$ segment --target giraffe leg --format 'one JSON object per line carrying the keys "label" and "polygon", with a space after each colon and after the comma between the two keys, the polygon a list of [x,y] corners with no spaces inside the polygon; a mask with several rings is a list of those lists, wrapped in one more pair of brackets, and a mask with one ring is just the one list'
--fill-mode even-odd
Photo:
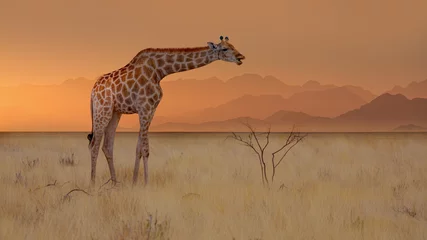
{"label": "giraffe leg", "polygon": [[134,169],[133,184],[135,185],[137,181],[138,177],[138,172],[139,170],[141,157],[143,158],[144,168],[144,185],[147,185],[148,181],[148,165],[149,149],[148,132],[149,122],[145,120],[142,119],[141,114],[140,117],[140,129],[137,146],[136,151],[136,156]]}
{"label": "giraffe leg", "polygon": [[144,168],[144,185],[146,186],[148,183],[148,165],[149,149],[148,132],[149,131],[145,131],[142,137],[142,153]]}
{"label": "giraffe leg", "polygon": [[99,150],[103,134],[103,130],[98,129],[95,131],[94,129],[94,138],[91,143],[90,145],[91,159],[91,184],[92,188],[95,184],[96,172],[97,159],[99,154]]}
{"label": "giraffe leg", "polygon": [[115,185],[117,181],[116,179],[116,175],[113,160],[113,152],[115,135],[117,127],[121,117],[121,113],[115,112],[114,112],[110,121],[105,130],[104,136],[104,140],[102,150],[106,158],[109,168],[110,172],[111,180]]}
{"label": "giraffe leg", "polygon": [[111,117],[110,113],[109,115],[105,115],[101,117],[97,124],[94,125],[93,134],[93,138],[90,144],[91,160],[91,187],[95,186],[96,170],[97,160],[101,143],[102,138],[104,134],[106,126],[107,126],[111,118]]}

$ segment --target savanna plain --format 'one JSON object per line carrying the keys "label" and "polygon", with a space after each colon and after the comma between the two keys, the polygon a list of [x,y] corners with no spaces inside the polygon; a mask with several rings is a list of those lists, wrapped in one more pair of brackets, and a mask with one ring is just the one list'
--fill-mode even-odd
{"label": "savanna plain", "polygon": [[[89,189],[90,169],[90,156],[87,145],[86,133],[0,133],[0,239],[238,239],[427,239],[427,133],[312,133],[292,149],[278,167],[274,181],[267,187],[262,184],[258,158],[250,148],[242,145],[224,133],[150,133],[149,184],[144,188],[142,163],[138,183],[134,188],[131,184],[137,138],[137,133],[117,133],[115,142],[114,159],[119,183],[115,187],[109,182],[110,174],[102,150],[98,159],[96,187]],[[271,136],[271,142],[266,152],[267,177],[271,177],[271,152],[279,147],[286,139],[287,134],[277,134]]]}

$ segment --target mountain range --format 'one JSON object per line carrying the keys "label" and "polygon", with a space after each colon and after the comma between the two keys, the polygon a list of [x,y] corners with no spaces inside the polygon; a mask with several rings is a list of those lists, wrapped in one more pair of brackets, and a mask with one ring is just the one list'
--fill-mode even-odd
{"label": "mountain range", "polygon": [[[362,87],[349,85],[339,86],[329,84],[325,85],[312,80],[300,85],[290,85],[272,76],[262,76],[255,74],[245,74],[223,81],[215,77],[202,80],[190,79],[181,79],[161,82],[164,95],[150,128],[151,131],[231,131],[242,128],[241,121],[248,121],[259,127],[270,125],[274,131],[286,131],[294,124],[308,131],[390,131],[401,125],[412,124],[427,126],[427,99],[427,81],[412,83],[405,87],[398,86],[378,96]],[[89,131],[91,126],[89,105],[90,91],[95,81],[84,78],[68,79],[59,85],[31,85],[27,84],[13,87],[0,87],[0,119],[6,119],[0,123],[0,131],[28,131],[32,129],[43,131]],[[119,131],[137,131],[139,127],[137,115],[123,115],[119,127]]]}
{"label": "mountain range", "polygon": [[394,95],[385,93],[359,108],[349,111],[336,117],[324,117],[314,116],[301,112],[280,110],[265,118],[261,119],[250,117],[238,117],[221,121],[211,121],[193,124],[170,122],[156,125],[152,127],[154,131],[237,131],[244,131],[245,127],[242,123],[248,122],[253,126],[259,129],[269,126],[276,131],[288,131],[294,126],[303,131],[325,131],[329,132],[340,131],[390,131],[398,126],[397,130],[411,130],[426,131],[426,128],[420,126],[427,126],[427,99],[419,98],[409,99],[400,94]]}

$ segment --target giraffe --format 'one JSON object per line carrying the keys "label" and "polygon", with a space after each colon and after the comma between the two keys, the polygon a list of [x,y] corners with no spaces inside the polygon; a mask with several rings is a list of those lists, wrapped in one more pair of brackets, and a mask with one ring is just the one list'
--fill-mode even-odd
{"label": "giraffe", "polygon": [[112,183],[116,184],[117,180],[113,160],[113,149],[115,133],[122,114],[138,114],[140,123],[133,174],[133,186],[137,182],[141,156],[144,164],[144,187],[148,182],[148,169],[149,147],[148,131],[157,107],[161,100],[163,95],[160,81],[168,75],[199,68],[218,60],[235,63],[240,66],[244,57],[229,41],[228,37],[220,36],[220,42],[216,44],[208,41],[207,46],[190,48],[148,48],[141,51],[125,66],[109,73],[105,74],[98,78],[93,87],[91,93],[90,107],[92,122],[92,132],[87,136],[91,158],[91,186],[95,185],[96,165],[102,138],[104,137],[102,149],[107,161]]}

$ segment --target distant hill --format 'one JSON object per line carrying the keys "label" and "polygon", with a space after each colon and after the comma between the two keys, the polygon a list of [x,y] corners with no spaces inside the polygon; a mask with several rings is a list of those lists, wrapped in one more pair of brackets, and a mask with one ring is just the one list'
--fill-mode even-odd
{"label": "distant hill", "polygon": [[264,119],[265,122],[272,124],[282,123],[286,122],[291,123],[301,123],[313,121],[329,121],[332,119],[331,118],[312,116],[302,112],[297,112],[281,110],[277,112],[276,112],[270,116]]}
{"label": "distant hill", "polygon": [[426,80],[419,82],[412,82],[405,87],[397,86],[388,91],[387,92],[391,94],[402,94],[411,99],[414,98],[427,98],[427,78]]}
{"label": "distant hill", "polygon": [[385,93],[368,103],[362,106],[358,109],[353,110],[341,115],[336,118],[343,120],[365,120],[398,121],[402,120],[407,121],[413,120],[416,121],[427,121],[427,99],[423,98],[415,98],[411,100],[401,94],[393,95],[389,93]]}
{"label": "distant hill", "polygon": [[392,131],[416,131],[418,132],[423,131],[427,131],[427,128],[426,128],[412,124],[408,124],[406,125],[401,125],[397,127]]}
{"label": "distant hill", "polygon": [[307,121],[313,119],[313,116],[311,116],[305,113],[301,112],[297,112],[281,110],[277,112],[276,112],[270,116],[264,119],[264,121],[271,123],[279,123],[287,121],[296,122]]}

